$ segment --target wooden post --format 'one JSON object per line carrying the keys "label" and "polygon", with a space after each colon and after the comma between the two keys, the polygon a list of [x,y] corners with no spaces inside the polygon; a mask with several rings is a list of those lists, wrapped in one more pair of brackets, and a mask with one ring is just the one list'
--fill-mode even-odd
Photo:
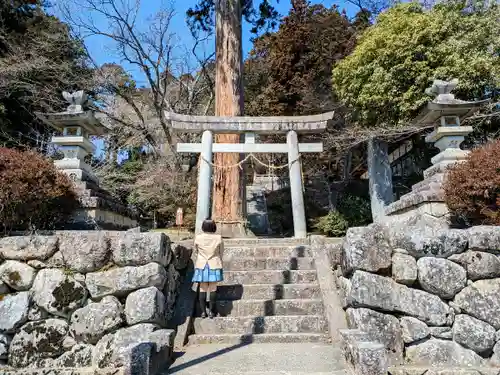
{"label": "wooden post", "polygon": [[[242,13],[240,0],[216,0],[216,69],[215,98],[215,116],[241,116],[243,112],[243,90],[242,77],[243,69],[242,46]],[[216,168],[214,179],[214,195],[213,216],[216,221],[238,222],[243,220],[243,203],[242,190],[243,175],[239,167],[232,168]],[[221,153],[215,155],[215,164],[228,166],[237,164],[240,160],[240,154]],[[240,143],[240,134],[222,134],[216,136],[216,143]],[[234,234],[238,236],[243,228],[239,227]]]}

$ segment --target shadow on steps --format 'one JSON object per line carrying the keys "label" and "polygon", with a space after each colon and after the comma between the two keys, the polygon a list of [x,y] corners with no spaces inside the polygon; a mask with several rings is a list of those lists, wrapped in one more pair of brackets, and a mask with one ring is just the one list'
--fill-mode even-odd
{"label": "shadow on steps", "polygon": [[[199,364],[219,356],[238,349],[247,345],[252,344],[253,340],[250,334],[248,337],[242,337],[239,344],[234,345],[217,351],[182,364],[175,366],[175,361],[173,366],[169,369],[168,374],[173,374],[181,371],[185,369]],[[177,352],[173,354],[176,361],[180,357],[185,353],[181,352]]]}

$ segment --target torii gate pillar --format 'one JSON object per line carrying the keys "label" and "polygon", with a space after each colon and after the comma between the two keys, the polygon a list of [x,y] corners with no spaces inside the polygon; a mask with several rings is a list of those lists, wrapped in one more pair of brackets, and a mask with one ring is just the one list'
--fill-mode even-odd
{"label": "torii gate pillar", "polygon": [[287,133],[288,156],[289,170],[289,178],[294,228],[294,236],[298,238],[303,238],[307,237],[307,230],[304,201],[303,192],[303,186],[301,166],[299,155],[299,146],[297,133],[292,130]]}
{"label": "torii gate pillar", "polygon": [[212,180],[212,165],[206,161],[211,161],[213,154],[212,150],[213,142],[213,133],[209,130],[205,130],[202,135],[201,150],[200,156],[201,156],[200,166],[198,179],[197,200],[196,219],[195,232],[200,234],[203,221],[211,216],[211,202]]}

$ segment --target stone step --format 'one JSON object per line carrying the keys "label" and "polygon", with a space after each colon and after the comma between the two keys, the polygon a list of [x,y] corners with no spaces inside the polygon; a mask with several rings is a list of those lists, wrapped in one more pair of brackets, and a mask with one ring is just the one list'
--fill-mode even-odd
{"label": "stone step", "polygon": [[258,316],[307,315],[323,315],[324,311],[322,300],[316,299],[284,299],[282,300],[239,300],[235,301],[225,300],[217,301],[217,312],[222,316]]}
{"label": "stone step", "polygon": [[197,334],[243,334],[276,333],[327,333],[327,324],[326,320],[323,316],[313,315],[307,315],[295,316],[289,315],[287,316],[258,316],[236,317],[217,317],[212,319],[206,318],[207,319],[196,318],[194,322],[194,332]]}
{"label": "stone step", "polygon": [[314,333],[274,333],[272,334],[196,334],[189,336],[189,345],[210,344],[224,344],[235,345],[245,343],[325,343],[329,341],[330,337],[328,334]]}
{"label": "stone step", "polygon": [[225,247],[224,252],[224,258],[230,259],[231,258],[239,258],[243,257],[252,258],[259,257],[257,258],[268,257],[310,257],[311,255],[310,249],[306,246],[269,246],[264,245],[260,246],[243,246]]}
{"label": "stone step", "polygon": [[308,257],[301,258],[289,257],[272,258],[268,257],[264,257],[260,258],[256,257],[236,257],[232,259],[224,261],[224,269],[229,271],[252,270],[315,270],[314,258]]}
{"label": "stone step", "polygon": [[294,284],[276,285],[262,284],[244,285],[238,284],[234,285],[219,285],[217,289],[218,299],[223,300],[271,300],[294,299],[314,299],[321,298],[321,292],[318,284],[313,283],[311,284],[303,283],[305,284]]}
{"label": "stone step", "polygon": [[224,272],[224,280],[221,284],[225,285],[232,284],[283,284],[306,283],[313,283],[317,281],[317,275],[315,270],[303,270],[298,271],[294,270],[291,271],[287,270],[263,270],[259,271],[230,271]]}
{"label": "stone step", "polygon": [[225,239],[224,243],[226,247],[237,246],[263,245],[268,246],[290,246],[309,245],[309,239],[299,238],[280,238],[266,237],[250,238],[235,238]]}
{"label": "stone step", "polygon": [[[233,343],[190,345],[176,358],[170,369],[158,375],[174,374],[179,375],[347,375],[344,356],[339,346],[325,342],[313,342],[310,338],[303,343],[299,342],[285,342],[275,341],[276,337],[269,335],[254,335],[255,340],[267,340],[271,339],[275,342],[263,343],[241,342],[242,335],[222,338]],[[297,341],[302,341],[306,336],[292,337]],[[243,339],[250,341],[252,337],[244,336]],[[281,336],[277,340],[290,340]]]}

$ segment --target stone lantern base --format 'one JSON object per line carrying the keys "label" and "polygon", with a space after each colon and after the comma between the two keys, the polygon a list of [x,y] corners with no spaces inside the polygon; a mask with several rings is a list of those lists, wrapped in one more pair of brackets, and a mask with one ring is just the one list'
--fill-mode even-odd
{"label": "stone lantern base", "polygon": [[456,128],[452,139],[447,132],[441,132],[439,128],[428,137],[428,140],[434,141],[437,146],[442,145],[442,151],[431,159],[433,165],[424,171],[424,180],[412,186],[412,191],[404,195],[397,201],[386,207],[387,220],[390,221],[395,219],[399,220],[408,218],[417,214],[429,215],[435,218],[448,222],[449,218],[449,211],[444,198],[443,184],[447,170],[457,163],[465,161],[469,152],[458,148],[448,148],[450,141],[450,137],[455,146],[460,144],[466,135],[473,130],[469,127],[460,127],[458,132]]}
{"label": "stone lantern base", "polygon": [[80,207],[73,215],[67,225],[67,229],[80,230],[89,230],[98,228],[108,230],[125,230],[139,226],[137,215],[128,208],[116,200],[106,191],[93,182],[89,181],[74,181],[76,191],[79,197]]}

